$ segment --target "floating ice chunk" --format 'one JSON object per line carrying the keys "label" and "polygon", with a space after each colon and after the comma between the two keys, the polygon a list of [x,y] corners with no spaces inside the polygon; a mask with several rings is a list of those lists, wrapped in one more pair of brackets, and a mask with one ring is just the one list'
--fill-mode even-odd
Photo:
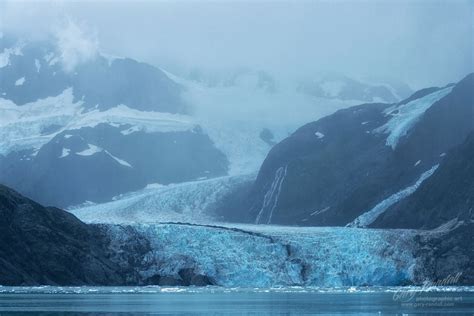
{"label": "floating ice chunk", "polygon": [[383,213],[391,206],[396,203],[414,193],[421,184],[435,172],[439,165],[435,165],[430,169],[424,172],[414,184],[392,195],[379,203],[374,207],[370,210],[364,213],[358,217],[352,222],[346,226],[353,227],[366,227],[372,223]]}
{"label": "floating ice chunk", "polygon": [[447,154],[443,152],[444,153],[442,153],[438,156],[443,157]]}
{"label": "floating ice chunk", "polygon": [[452,86],[437,91],[420,98],[399,106],[397,107],[390,107],[386,113],[392,116],[388,122],[374,130],[376,132],[388,134],[386,142],[386,146],[391,146],[393,150],[397,145],[401,137],[405,136],[410,129],[414,126],[425,112],[428,109],[435,103],[450,93],[453,87]]}
{"label": "floating ice chunk", "polygon": [[25,77],[22,77],[15,81],[15,86],[19,86],[23,85],[25,81]]}
{"label": "floating ice chunk", "polygon": [[74,135],[68,134],[67,134],[63,136],[65,137],[63,138],[68,139]]}
{"label": "floating ice chunk", "polygon": [[362,125],[367,125],[365,124],[369,123],[369,121],[365,121],[360,124]]}
{"label": "floating ice chunk", "polygon": [[414,165],[415,167],[419,165],[421,162],[421,160],[418,160]]}
{"label": "floating ice chunk", "polygon": [[59,157],[59,158],[63,158],[68,156],[70,153],[70,149],[64,148],[62,149],[62,153]]}
{"label": "floating ice chunk", "polygon": [[315,137],[316,135],[318,139],[320,139],[324,137],[325,135],[322,133],[318,131],[316,132],[315,133]]}

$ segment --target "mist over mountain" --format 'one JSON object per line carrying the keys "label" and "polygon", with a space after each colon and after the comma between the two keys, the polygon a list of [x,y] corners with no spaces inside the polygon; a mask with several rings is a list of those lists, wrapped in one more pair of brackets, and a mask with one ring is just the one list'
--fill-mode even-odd
{"label": "mist over mountain", "polygon": [[350,293],[359,287],[414,286],[458,276],[453,285],[473,285],[474,253],[472,248],[474,217],[474,77],[472,29],[472,1],[458,1],[446,5],[441,2],[273,2],[106,2],[0,2],[0,285],[216,286],[247,290],[251,288],[347,288]]}

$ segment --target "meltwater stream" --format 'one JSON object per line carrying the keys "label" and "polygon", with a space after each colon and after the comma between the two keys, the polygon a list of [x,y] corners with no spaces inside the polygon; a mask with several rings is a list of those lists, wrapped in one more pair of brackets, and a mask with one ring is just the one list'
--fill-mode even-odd
{"label": "meltwater stream", "polygon": [[44,287],[0,287],[0,315],[107,315],[119,313],[132,315],[152,314],[156,315],[187,314],[211,315],[218,314],[269,315],[299,315],[303,314],[336,315],[444,315],[452,313],[458,315],[472,315],[474,307],[474,287],[434,287],[430,288],[412,287],[351,287],[329,288],[306,287],[256,288],[231,288],[209,287],[200,288],[170,287],[54,287],[46,286]]}

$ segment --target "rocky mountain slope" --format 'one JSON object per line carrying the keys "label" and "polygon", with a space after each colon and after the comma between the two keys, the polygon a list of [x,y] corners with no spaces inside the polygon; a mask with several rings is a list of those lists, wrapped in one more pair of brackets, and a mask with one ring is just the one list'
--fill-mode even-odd
{"label": "rocky mountain slope", "polygon": [[[362,102],[351,98],[390,100],[405,93],[384,84],[382,90],[371,84],[358,85],[347,78],[349,86],[357,85],[357,93],[349,95],[315,95],[296,87],[294,83],[281,82],[271,74],[260,71],[245,70],[227,73],[215,78],[197,73],[181,78],[154,66],[127,58],[109,56],[92,47],[92,51],[78,52],[71,47],[55,40],[40,42],[22,40],[3,33],[0,43],[0,181],[45,204],[60,207],[68,207],[88,202],[106,202],[128,192],[140,190],[153,183],[166,184],[189,182],[223,176],[239,176],[255,173],[272,146],[287,136],[310,117],[318,118],[345,107]],[[382,96],[390,91],[395,92],[387,99]]]}
{"label": "rocky mountain slope", "polygon": [[64,64],[62,53],[51,42],[27,42],[5,36],[1,41],[0,74],[0,181],[45,204],[64,207],[89,201],[104,202],[117,195],[140,189],[151,183],[167,184],[225,175],[228,171],[228,159],[196,121],[186,114],[189,109],[181,95],[185,87],[172,80],[158,68],[126,58],[107,58],[98,53],[71,69]]}
{"label": "rocky mountain slope", "polygon": [[411,195],[389,208],[375,220],[371,226],[386,228],[392,227],[403,228],[420,228],[431,229],[439,226],[453,219],[464,220],[468,221],[474,218],[474,131],[467,138],[465,142],[448,152],[446,156],[435,173],[429,178]]}
{"label": "rocky mountain slope", "polygon": [[462,143],[473,129],[473,97],[474,75],[470,74],[457,84],[441,88],[432,88],[419,91],[406,100],[396,104],[374,103],[348,108],[304,126],[272,148],[261,168],[250,193],[246,194],[245,205],[227,206],[239,215],[237,219],[260,223],[325,226],[330,225],[369,225],[376,217],[367,217],[363,223],[352,222],[364,213],[379,214],[387,208],[413,192],[421,183],[432,175],[449,150]]}
{"label": "rocky mountain slope", "polygon": [[0,285],[63,284],[118,284],[123,283],[122,277],[116,273],[118,266],[107,258],[104,240],[97,229],[83,223],[71,214],[56,208],[46,208],[20,195],[16,192],[4,186],[0,186],[0,237],[2,241],[0,245]]}

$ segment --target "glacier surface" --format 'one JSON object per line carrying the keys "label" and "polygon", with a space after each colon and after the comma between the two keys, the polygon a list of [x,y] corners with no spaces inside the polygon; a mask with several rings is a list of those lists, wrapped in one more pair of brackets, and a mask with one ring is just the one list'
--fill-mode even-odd
{"label": "glacier surface", "polygon": [[68,210],[83,221],[91,223],[113,223],[120,224],[165,222],[172,221],[179,222],[208,223],[213,221],[212,208],[218,200],[237,185],[250,181],[255,178],[255,174],[238,176],[228,176],[182,183],[165,185],[154,184],[148,186],[142,190],[125,194],[115,197],[113,201],[99,204],[86,204],[73,207]]}
{"label": "glacier surface", "polygon": [[405,104],[387,109],[387,114],[392,116],[388,122],[374,130],[374,132],[384,133],[388,134],[386,142],[387,146],[390,146],[394,149],[397,145],[401,137],[405,136],[408,132],[418,121],[425,112],[428,109],[435,103],[446,96],[452,91],[453,87],[451,86],[434,92],[423,97],[409,102]]}
{"label": "glacier surface", "polygon": [[[137,270],[141,277],[145,279],[158,275],[179,278],[178,272],[182,269],[192,269],[197,273],[210,277],[217,285],[228,287],[320,286],[400,285],[413,279],[413,270],[416,264],[413,254],[412,242],[414,231],[406,230],[397,230],[389,231],[351,228],[295,227],[285,227],[262,225],[240,225],[216,226],[165,223],[152,225],[143,224],[130,226],[112,225],[103,225],[104,229],[111,239],[111,248],[125,264],[130,260],[138,263]],[[138,257],[122,257],[124,246],[130,246],[135,240],[146,240],[149,245],[148,251]]]}

